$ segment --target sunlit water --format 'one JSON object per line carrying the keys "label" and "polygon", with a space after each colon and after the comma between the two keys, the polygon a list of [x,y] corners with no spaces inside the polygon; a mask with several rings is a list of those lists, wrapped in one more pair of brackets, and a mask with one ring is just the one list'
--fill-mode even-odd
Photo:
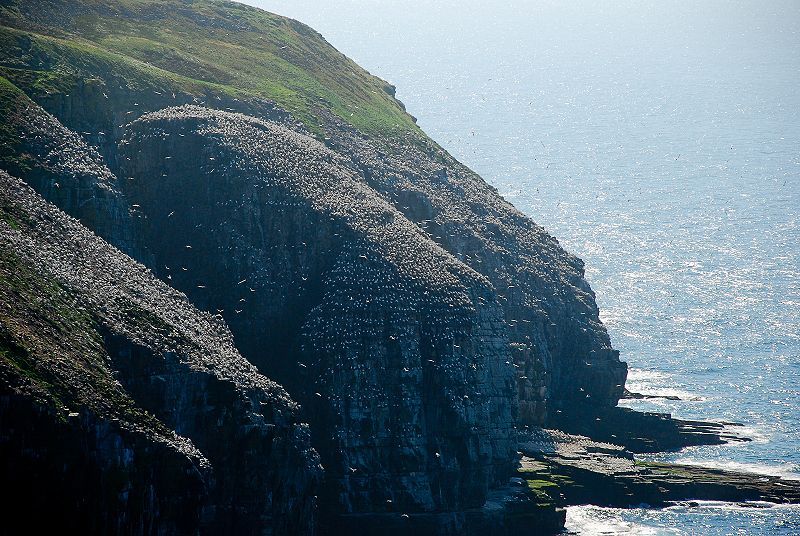
{"label": "sunlit water", "polygon": [[[398,86],[398,95],[428,134],[499,189],[505,197],[555,235],[566,248],[582,257],[614,344],[631,367],[628,389],[648,394],[678,395],[682,400],[625,401],[625,405],[688,418],[742,422],[753,443],[691,449],[657,458],[800,478],[800,89],[800,2],[678,3],[519,3],[499,6],[486,1],[389,3],[367,0],[321,3],[308,0],[260,0],[259,6],[308,22],[348,56]],[[722,503],[703,503],[700,507],[659,510],[580,507],[569,510],[568,528],[581,534],[800,534],[800,508],[742,508]]]}

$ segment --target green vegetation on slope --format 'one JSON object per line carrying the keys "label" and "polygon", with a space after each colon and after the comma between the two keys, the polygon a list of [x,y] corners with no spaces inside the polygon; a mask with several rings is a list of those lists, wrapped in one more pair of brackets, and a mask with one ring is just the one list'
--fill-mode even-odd
{"label": "green vegetation on slope", "polygon": [[28,101],[27,97],[22,92],[6,79],[0,76],[0,169],[18,169],[20,161],[25,157],[18,152],[19,140],[15,117]]}
{"label": "green vegetation on slope", "polygon": [[[103,347],[103,341],[95,319],[73,294],[48,275],[37,271],[14,252],[13,241],[3,241],[0,245],[0,303],[11,306],[0,310],[0,376],[5,384],[20,393],[26,393],[41,405],[52,409],[61,420],[66,419],[69,412],[87,409],[102,415],[111,416],[155,430],[168,437],[170,433],[162,423],[136,405],[115,379],[108,365],[109,358]],[[9,206],[0,206],[0,234],[29,231],[26,214]]]}
{"label": "green vegetation on slope", "polygon": [[[87,79],[115,68],[118,75],[125,76],[128,84],[154,86],[153,77],[162,81],[155,86],[173,86],[191,93],[207,91],[271,99],[315,132],[320,132],[325,113],[332,113],[364,133],[381,137],[400,135],[422,136],[414,121],[394,98],[391,86],[370,74],[330,46],[318,33],[301,23],[241,4],[219,0],[79,0],[12,0],[0,8],[0,24],[7,27],[0,38],[0,64],[4,75],[27,92],[69,92],[79,78]],[[17,28],[25,33],[9,32],[7,28]]]}
{"label": "green vegetation on slope", "polygon": [[[68,40],[37,34],[0,26],[0,74],[33,99],[37,101],[55,96],[66,97],[79,86],[94,87],[100,90],[112,84],[123,87],[127,92],[135,94],[151,93],[160,94],[175,92],[196,97],[225,94],[234,98],[238,95],[246,97],[246,93],[224,85],[200,81],[170,72],[132,58],[105,50],[91,43],[80,40]],[[6,87],[1,90],[7,93],[12,88]]]}

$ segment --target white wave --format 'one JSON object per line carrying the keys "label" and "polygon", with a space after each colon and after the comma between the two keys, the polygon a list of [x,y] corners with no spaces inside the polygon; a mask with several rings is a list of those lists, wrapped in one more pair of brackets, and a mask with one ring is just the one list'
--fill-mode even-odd
{"label": "white wave", "polygon": [[800,480],[800,468],[797,464],[787,463],[778,465],[751,463],[741,462],[726,460],[714,460],[680,457],[672,460],[673,463],[741,472],[780,477],[789,480]]}
{"label": "white wave", "polygon": [[760,444],[770,443],[771,439],[771,434],[765,431],[763,427],[743,425],[741,426],[726,426],[726,431],[740,437],[747,438],[755,443]]}
{"label": "white wave", "polygon": [[633,367],[628,370],[628,381],[640,381],[667,380],[670,376],[662,371],[657,371],[634,368]]}
{"label": "white wave", "polygon": [[678,504],[664,508],[667,510],[684,510],[688,508],[697,508],[715,510],[742,511],[748,511],[754,508],[762,509],[781,508],[786,508],[795,509],[800,508],[798,505],[786,504],[781,504],[765,501],[753,501],[735,502],[704,500],[693,500],[688,502],[692,505],[682,504]]}
{"label": "white wave", "polygon": [[704,401],[707,399],[682,389],[676,388],[673,380],[670,374],[658,371],[630,368],[627,375],[626,386],[629,391],[649,396],[662,397],[677,397],[684,401]]}
{"label": "white wave", "polygon": [[673,536],[685,534],[681,530],[655,527],[645,525],[624,520],[620,516],[623,510],[593,506],[573,506],[567,508],[566,523],[565,527],[570,533],[585,536]]}

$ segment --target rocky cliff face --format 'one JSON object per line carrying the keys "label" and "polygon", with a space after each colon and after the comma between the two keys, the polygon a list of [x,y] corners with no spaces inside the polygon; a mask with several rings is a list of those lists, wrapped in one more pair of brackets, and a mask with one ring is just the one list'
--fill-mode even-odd
{"label": "rocky cliff face", "polygon": [[381,146],[331,117],[327,140],[334,150],[348,157],[351,164],[372,188],[420,228],[428,238],[489,280],[502,307],[516,371],[520,422],[524,424],[542,425],[553,411],[576,406],[586,408],[615,406],[623,392],[627,369],[611,345],[607,331],[600,321],[594,294],[585,279],[583,262],[560,247],[557,240],[503,199],[477,175],[436,146],[394,142]]}
{"label": "rocky cliff face", "polygon": [[[173,7],[151,2],[67,2],[34,0],[0,8],[0,73],[12,82],[0,78],[0,165],[33,187],[41,195],[147,267],[148,272],[85,231],[7,176],[6,206],[22,214],[49,214],[36,224],[3,228],[8,252],[25,236],[28,257],[8,261],[36,268],[85,302],[105,375],[117,378],[129,405],[153,415],[155,424],[179,435],[205,468],[175,488],[201,490],[174,519],[211,530],[313,530],[315,493],[327,528],[380,530],[388,520],[404,531],[408,514],[443,532],[483,531],[524,519],[526,494],[514,491],[522,506],[496,500],[516,464],[517,426],[543,424],[563,408],[613,407],[622,393],[627,369],[610,343],[579,260],[419,131],[383,82],[362,71],[304,25],[233,4],[205,0]],[[174,488],[156,489],[146,507],[171,512]],[[86,442],[109,417],[101,411],[74,438]],[[124,451],[149,456],[153,432],[145,428],[145,441]],[[72,463],[96,466],[101,479],[112,462],[97,457]],[[123,501],[120,506],[148,527],[142,508]],[[326,471],[317,492],[316,458],[309,445],[319,452]],[[131,475],[130,482],[158,481],[160,473]],[[280,387],[260,374],[280,382],[303,407],[299,410]],[[68,253],[89,243],[95,254]],[[35,243],[60,253],[36,255]],[[41,411],[26,395],[13,400]],[[224,57],[215,40],[232,43]],[[54,5],[63,12],[54,28]],[[30,317],[59,315],[35,310]]]}
{"label": "rocky cliff face", "polygon": [[[158,281],[145,269],[45,201],[20,181],[2,172],[0,182],[1,317],[2,420],[3,482],[14,489],[18,510],[9,511],[12,526],[51,525],[105,533],[186,533],[203,529],[249,533],[309,531],[313,529],[314,494],[320,468],[306,427],[296,420],[297,407],[281,387],[262,376],[239,355],[223,322],[192,307],[184,296]],[[25,518],[39,504],[47,504],[49,516]]]}
{"label": "rocky cliff face", "polygon": [[[295,22],[247,7],[219,2],[195,2],[191,8],[178,2],[171,11],[161,4],[79,3],[66,6],[52,0],[31,0],[6,11],[0,10],[0,20],[12,27],[52,34],[57,40],[7,29],[0,33],[8,51],[0,59],[16,69],[2,71],[63,123],[97,145],[113,171],[126,163],[117,159],[117,142],[124,136],[125,124],[145,113],[190,102],[276,121],[308,135],[311,129],[381,196],[432,240],[462,262],[489,279],[503,308],[516,370],[521,423],[542,425],[554,411],[568,407],[613,406],[622,394],[626,372],[601,323],[593,294],[583,277],[583,262],[561,249],[556,240],[498,196],[493,189],[421,133],[392,94],[391,87],[360,69],[332,48],[316,32]],[[158,71],[138,62],[73,48],[62,30],[53,30],[55,8],[61,13],[59,26],[90,41],[158,67]],[[45,81],[19,72],[37,72],[43,66],[69,73],[73,80],[65,90],[41,91]],[[228,41],[251,53],[226,55],[197,36]],[[279,105],[255,89],[259,79],[258,72],[280,89],[269,94]],[[139,24],[150,24],[161,20],[157,38],[137,30]],[[114,18],[127,20],[131,26],[113,25]],[[170,28],[182,37],[177,41],[162,28]]]}
{"label": "rocky cliff face", "polygon": [[25,94],[4,78],[0,78],[0,124],[4,126],[3,143],[0,147],[0,162],[5,171],[22,178],[42,196],[78,219],[87,227],[129,253],[134,247],[128,216],[129,206],[122,196],[115,177],[105,164],[99,153],[75,132],[63,126],[61,122],[28,98]]}
{"label": "rocky cliff face", "polygon": [[514,461],[513,372],[501,310],[487,281],[427,239],[417,228],[344,165],[342,158],[317,141],[261,119],[196,107],[181,107],[150,114],[131,124],[120,151],[123,175],[135,178],[126,184],[126,194],[138,207],[137,231],[154,257],[154,269],[197,303],[226,315],[244,355],[262,370],[286,384],[305,405],[326,468],[328,508],[343,513],[454,510],[482,505],[489,487],[507,477]]}

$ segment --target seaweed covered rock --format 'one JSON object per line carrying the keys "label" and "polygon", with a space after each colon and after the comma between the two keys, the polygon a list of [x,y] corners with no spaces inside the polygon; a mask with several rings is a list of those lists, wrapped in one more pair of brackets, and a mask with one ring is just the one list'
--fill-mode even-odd
{"label": "seaweed covered rock", "polygon": [[[297,406],[280,386],[266,378],[240,356],[222,319],[197,311],[183,295],[159,281],[144,268],[37,195],[29,186],[5,173],[0,173],[0,402],[2,467],[0,473],[5,489],[13,489],[16,508],[8,510],[6,526],[66,528],[97,533],[137,533],[182,534],[206,530],[246,534],[313,532],[316,485],[320,472],[318,459],[310,444],[309,429],[297,420]],[[42,504],[49,515],[27,517]]]}

